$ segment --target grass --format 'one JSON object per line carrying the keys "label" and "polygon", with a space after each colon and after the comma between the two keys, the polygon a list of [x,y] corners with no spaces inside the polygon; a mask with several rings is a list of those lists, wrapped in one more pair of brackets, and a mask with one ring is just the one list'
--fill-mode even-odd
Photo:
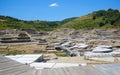
{"label": "grass", "polygon": [[12,50],[14,51],[10,51],[6,52],[6,55],[13,55],[22,54],[22,52],[20,51],[14,50],[16,51]]}

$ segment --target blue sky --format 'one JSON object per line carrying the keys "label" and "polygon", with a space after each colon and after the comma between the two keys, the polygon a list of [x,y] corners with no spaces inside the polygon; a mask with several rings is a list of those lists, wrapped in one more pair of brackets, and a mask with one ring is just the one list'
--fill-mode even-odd
{"label": "blue sky", "polygon": [[85,15],[94,11],[100,10],[103,9],[113,8],[114,9],[119,9],[120,11],[120,0],[0,0],[0,15],[2,15],[11,16],[19,19],[28,20],[47,20],[51,21],[56,20],[62,20],[66,18],[73,17],[77,17]]}

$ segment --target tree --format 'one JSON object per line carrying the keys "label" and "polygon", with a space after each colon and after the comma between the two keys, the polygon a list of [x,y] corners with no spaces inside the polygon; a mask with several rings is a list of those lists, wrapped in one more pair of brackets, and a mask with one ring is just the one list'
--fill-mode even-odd
{"label": "tree", "polygon": [[105,23],[101,22],[99,23],[99,27],[101,27],[105,25]]}
{"label": "tree", "polygon": [[96,18],[96,16],[92,16],[94,17],[91,19],[95,20]]}

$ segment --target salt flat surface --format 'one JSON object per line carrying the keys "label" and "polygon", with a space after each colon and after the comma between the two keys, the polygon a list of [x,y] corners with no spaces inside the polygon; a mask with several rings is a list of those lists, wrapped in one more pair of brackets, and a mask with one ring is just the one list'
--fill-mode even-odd
{"label": "salt flat surface", "polygon": [[33,62],[42,56],[42,54],[24,54],[20,55],[16,55],[12,56],[14,55],[6,56],[4,57],[6,57],[19,62],[24,64],[28,63],[28,64]]}

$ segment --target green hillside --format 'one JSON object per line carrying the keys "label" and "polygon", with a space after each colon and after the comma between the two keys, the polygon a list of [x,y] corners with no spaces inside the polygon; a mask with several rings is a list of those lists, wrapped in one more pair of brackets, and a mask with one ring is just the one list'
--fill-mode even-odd
{"label": "green hillside", "polygon": [[38,20],[32,21],[19,20],[19,19],[8,16],[2,16],[1,14],[0,19],[0,29],[17,29],[26,28],[30,28],[38,30],[54,30],[60,28],[67,28],[82,29],[87,29],[102,28],[120,28],[120,14],[119,10],[109,9],[107,10],[100,10],[84,16],[77,18],[79,17],[74,17],[65,19],[61,21],[42,21]]}
{"label": "green hillside", "polygon": [[30,28],[38,30],[53,30],[60,26],[61,25],[66,23],[77,18],[78,17],[68,18],[67,19],[60,21],[39,21],[41,20],[29,21],[21,20],[8,16],[0,16],[0,29],[15,29],[26,28]]}
{"label": "green hillside", "polygon": [[82,29],[86,29],[101,28],[120,28],[120,14],[119,10],[107,9],[109,10],[100,10],[92,13],[85,16],[83,16],[74,20],[71,21],[65,24],[63,24],[61,28],[67,28]]}

